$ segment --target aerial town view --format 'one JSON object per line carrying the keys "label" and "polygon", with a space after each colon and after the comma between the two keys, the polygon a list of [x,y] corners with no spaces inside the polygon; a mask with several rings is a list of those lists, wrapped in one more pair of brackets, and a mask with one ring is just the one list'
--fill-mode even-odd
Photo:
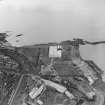
{"label": "aerial town view", "polygon": [[105,105],[105,0],[0,0],[0,105]]}

